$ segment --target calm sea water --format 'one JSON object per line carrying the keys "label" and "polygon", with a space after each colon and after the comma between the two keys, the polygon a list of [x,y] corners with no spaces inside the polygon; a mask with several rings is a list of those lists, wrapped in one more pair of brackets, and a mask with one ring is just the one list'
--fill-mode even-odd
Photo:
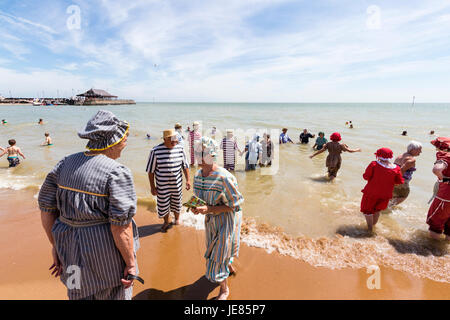
{"label": "calm sea water", "polygon": [[[336,236],[344,235],[345,241],[339,246],[345,246],[356,241],[372,245],[379,250],[387,243],[385,250],[404,258],[404,253],[392,241],[403,241],[406,248],[406,254],[429,249],[431,254],[418,256],[425,261],[411,263],[430,263],[429,259],[437,259],[437,264],[446,263],[443,267],[448,269],[448,255],[435,255],[425,237],[427,228],[425,223],[428,206],[435,178],[431,171],[435,157],[435,150],[429,142],[433,138],[428,133],[434,129],[439,136],[450,136],[450,104],[395,104],[391,103],[375,104],[354,103],[324,104],[310,103],[294,104],[272,103],[268,104],[210,103],[140,103],[130,106],[106,106],[101,108],[112,111],[121,119],[129,121],[131,125],[130,135],[127,146],[120,161],[132,169],[139,199],[143,202],[152,203],[145,167],[150,149],[161,141],[162,130],[173,127],[176,122],[180,122],[184,129],[194,121],[201,121],[204,135],[210,135],[212,125],[217,127],[216,140],[220,140],[225,129],[269,131],[286,127],[291,138],[296,142],[304,127],[313,133],[325,131],[327,139],[332,132],[339,131],[350,148],[361,148],[363,153],[343,154],[343,165],[335,182],[326,182],[325,153],[309,160],[315,138],[311,140],[309,145],[289,144],[280,146],[276,151],[278,158],[278,170],[272,175],[262,174],[261,170],[245,173],[242,157],[235,173],[241,191],[245,196],[244,215],[252,218],[258,223],[281,228],[287,235],[315,241],[322,238],[337,242]],[[77,133],[100,107],[60,106],[0,106],[0,118],[8,120],[8,125],[0,127],[0,145],[6,148],[8,139],[14,138],[27,157],[18,168],[7,169],[6,157],[0,159],[0,188],[39,188],[48,171],[65,155],[84,150],[86,141],[78,138]],[[395,210],[382,215],[375,238],[365,238],[363,230],[365,220],[358,210],[364,184],[362,176],[366,166],[374,159],[374,152],[381,147],[391,147],[395,156],[405,151],[410,139],[423,143],[423,152],[417,161],[409,198]],[[49,132],[54,142],[52,147],[39,147],[44,140],[44,132]],[[411,245],[422,244],[418,250],[408,247],[408,241],[412,241]],[[308,260],[306,256],[298,251],[290,254]],[[244,135],[238,141],[240,149],[244,147]],[[351,120],[355,126],[352,130],[344,123]],[[247,241],[261,244],[263,240],[254,238]],[[45,125],[37,125],[39,117],[44,119]],[[408,130],[408,136],[400,136],[403,130]],[[449,281],[447,276],[434,279]],[[151,133],[152,139],[146,139],[146,133]],[[185,198],[191,195],[186,192]]]}

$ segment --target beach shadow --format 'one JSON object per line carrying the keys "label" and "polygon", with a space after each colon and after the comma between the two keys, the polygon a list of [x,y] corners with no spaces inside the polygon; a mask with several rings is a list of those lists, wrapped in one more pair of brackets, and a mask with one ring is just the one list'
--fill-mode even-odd
{"label": "beach shadow", "polygon": [[390,238],[387,239],[389,243],[398,253],[403,254],[414,254],[427,257],[432,256],[439,257],[447,255],[449,252],[448,247],[448,243],[430,238],[426,232],[418,231],[411,239],[407,240],[396,239]]}
{"label": "beach shadow", "polygon": [[313,177],[309,177],[310,180],[316,182],[327,183],[332,181],[334,180],[329,179],[329,178],[326,174],[325,176]]}
{"label": "beach shadow", "polygon": [[374,234],[368,231],[367,227],[363,227],[358,225],[345,225],[347,226],[342,226],[337,229],[336,233],[341,235],[343,236],[347,236],[353,238],[359,239],[364,238],[370,238],[374,236]]}
{"label": "beach shadow", "polygon": [[212,291],[218,287],[218,284],[209,281],[203,276],[198,279],[198,280],[191,284],[169,291],[165,292],[161,290],[155,289],[147,289],[137,294],[132,300],[207,300],[208,296]]}
{"label": "beach shadow", "polygon": [[150,225],[142,226],[138,227],[139,238],[150,236],[156,233],[161,232],[161,228],[163,224],[154,224]]}

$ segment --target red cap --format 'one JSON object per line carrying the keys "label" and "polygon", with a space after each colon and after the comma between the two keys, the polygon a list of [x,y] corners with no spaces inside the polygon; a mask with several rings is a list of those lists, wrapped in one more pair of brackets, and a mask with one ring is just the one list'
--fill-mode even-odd
{"label": "red cap", "polygon": [[341,137],[340,133],[336,132],[335,131],[332,135],[331,133],[330,140],[335,141],[341,141]]}
{"label": "red cap", "polygon": [[393,158],[393,153],[391,149],[387,148],[379,148],[375,154],[378,157],[386,159],[390,159]]}
{"label": "red cap", "polygon": [[442,150],[449,149],[450,149],[450,138],[446,137],[438,137],[438,138],[432,141],[431,140],[431,144],[435,146],[437,148]]}

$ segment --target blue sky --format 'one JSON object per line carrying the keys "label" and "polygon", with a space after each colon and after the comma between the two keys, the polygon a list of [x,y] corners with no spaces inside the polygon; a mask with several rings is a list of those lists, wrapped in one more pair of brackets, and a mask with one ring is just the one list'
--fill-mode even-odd
{"label": "blue sky", "polygon": [[[450,102],[450,0],[405,1],[313,0],[306,1],[270,0],[185,1],[127,0],[20,1],[0,0],[0,95],[29,96],[66,96],[86,90],[92,87],[105,89],[124,98],[133,98],[139,101],[187,101],[276,102],[411,102],[413,94],[418,102]],[[67,11],[71,5],[79,9],[79,28],[74,28],[74,11]]]}

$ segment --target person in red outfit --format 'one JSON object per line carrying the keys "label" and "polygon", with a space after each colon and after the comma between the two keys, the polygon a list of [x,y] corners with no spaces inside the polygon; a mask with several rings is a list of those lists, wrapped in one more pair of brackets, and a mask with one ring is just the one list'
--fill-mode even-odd
{"label": "person in red outfit", "polygon": [[438,177],[438,187],[437,192],[434,196],[434,200],[429,209],[427,219],[427,223],[429,226],[430,236],[435,239],[440,239],[443,232],[446,236],[446,240],[450,240],[450,138],[446,137],[439,137],[435,140],[431,141],[431,144],[437,148],[436,158],[437,158],[433,168],[433,173]]}
{"label": "person in red outfit", "polygon": [[381,211],[386,209],[392,196],[394,185],[404,183],[400,167],[391,163],[390,161],[393,157],[393,152],[387,148],[381,148],[375,153],[377,160],[370,163],[362,177],[368,181],[365,187],[362,191],[363,195],[361,202],[361,211],[364,215],[366,219],[370,233],[377,222]]}

